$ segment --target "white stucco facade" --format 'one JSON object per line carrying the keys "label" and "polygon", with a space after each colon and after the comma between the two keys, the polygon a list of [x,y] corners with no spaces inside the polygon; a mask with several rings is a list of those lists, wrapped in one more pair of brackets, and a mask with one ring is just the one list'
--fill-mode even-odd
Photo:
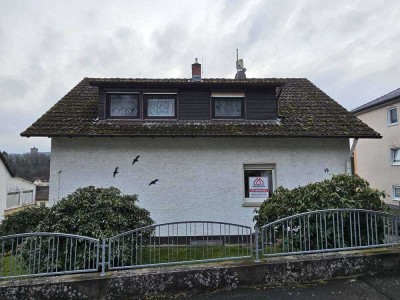
{"label": "white stucco facade", "polygon": [[[13,177],[0,159],[0,220],[4,219],[4,216],[7,209],[14,209],[23,205],[23,199],[21,198],[25,195],[24,192],[29,192],[29,200],[29,204],[30,204],[34,203],[36,187],[33,183],[17,177]],[[7,193],[18,193],[19,201],[15,202],[20,204],[12,206],[7,207]],[[28,198],[25,198],[26,201]],[[25,202],[24,204],[28,204]]]}
{"label": "white stucco facade", "polygon": [[[244,207],[244,165],[259,165],[266,164],[275,166],[274,178],[276,187],[281,185],[288,188],[292,188],[328,178],[333,174],[344,173],[349,150],[349,139],[285,138],[221,138],[53,138],[52,142],[49,199],[51,204],[80,187],[92,185],[99,187],[115,186],[125,194],[139,194],[139,205],[149,210],[153,219],[158,223],[189,220],[205,220],[230,222],[253,226],[254,207]],[[140,154],[139,162],[132,166],[132,160]],[[113,178],[114,167],[118,167],[119,173]],[[148,186],[151,180],[160,180],[154,185]]]}
{"label": "white stucco facade", "polygon": [[391,150],[400,148],[400,126],[398,122],[394,124],[388,124],[388,109],[397,108],[397,112],[400,113],[400,101],[395,101],[379,107],[366,111],[357,114],[357,117],[369,126],[374,129],[382,135],[382,139],[363,139],[358,142],[356,150],[356,173],[369,181],[370,185],[374,188],[386,191],[387,197],[383,200],[388,204],[399,206],[400,204],[399,200],[394,200],[393,189],[394,186],[400,187],[400,165],[392,163]]}

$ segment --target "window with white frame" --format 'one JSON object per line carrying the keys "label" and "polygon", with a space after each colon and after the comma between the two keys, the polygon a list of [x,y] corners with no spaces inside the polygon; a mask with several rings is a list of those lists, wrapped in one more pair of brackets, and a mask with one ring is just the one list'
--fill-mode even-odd
{"label": "window with white frame", "polygon": [[211,96],[212,100],[212,118],[217,119],[239,119],[244,118],[244,101],[245,97],[244,93],[240,92],[226,93],[228,92],[213,92]]}
{"label": "window with white frame", "polygon": [[393,200],[397,200],[400,201],[400,186],[393,186]]}
{"label": "window with white frame", "polygon": [[21,198],[21,204],[24,205],[28,205],[33,203],[33,190],[22,191],[20,198]]}
{"label": "window with white frame", "polygon": [[9,192],[8,194],[7,192],[6,207],[6,208],[17,207],[21,205],[20,200],[20,193],[18,192]]}
{"label": "window with white frame", "polygon": [[388,126],[393,125],[394,125],[398,124],[397,109],[396,107],[390,107],[392,108],[388,108],[387,113],[387,120]]}
{"label": "window with white frame", "polygon": [[245,204],[249,205],[258,206],[266,199],[270,197],[274,190],[275,186],[275,165],[271,164],[261,164],[253,165],[249,164],[244,166],[244,190]]}
{"label": "window with white frame", "polygon": [[400,165],[400,148],[392,148],[391,151],[391,161],[392,165]]}

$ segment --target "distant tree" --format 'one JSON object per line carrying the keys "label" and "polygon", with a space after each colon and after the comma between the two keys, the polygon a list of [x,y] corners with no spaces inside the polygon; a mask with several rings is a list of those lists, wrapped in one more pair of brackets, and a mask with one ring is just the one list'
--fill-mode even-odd
{"label": "distant tree", "polygon": [[50,160],[50,156],[46,153],[38,153],[37,155],[33,155],[29,153],[25,154],[8,154],[7,159],[9,165],[11,170],[15,176],[20,177],[29,181],[33,181],[38,178],[40,178],[43,180],[49,180]]}

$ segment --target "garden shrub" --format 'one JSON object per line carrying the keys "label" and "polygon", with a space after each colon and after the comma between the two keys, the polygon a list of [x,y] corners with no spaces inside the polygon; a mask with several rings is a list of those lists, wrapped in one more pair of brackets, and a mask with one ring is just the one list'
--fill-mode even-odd
{"label": "garden shrub", "polygon": [[388,211],[387,207],[381,199],[385,197],[385,193],[376,189],[371,188],[366,180],[356,175],[338,174],[340,175],[333,175],[331,179],[327,179],[321,182],[313,183],[290,190],[282,187],[277,188],[270,198],[264,201],[256,214],[254,218],[258,227],[282,218],[304,212],[317,210],[339,208],[348,208],[365,209],[379,211]]}
{"label": "garden shrub", "polygon": [[0,226],[0,235],[2,236],[14,234],[23,233],[35,232],[38,225],[39,225],[40,221],[44,219],[48,214],[50,209],[46,207],[33,206],[35,207],[29,207],[14,213],[10,215],[6,215]]}
{"label": "garden shrub", "polygon": [[54,204],[47,215],[39,224],[37,231],[56,232],[75,234],[97,238],[109,237],[133,229],[153,224],[149,211],[143,208],[137,206],[138,199],[137,195],[123,195],[120,190],[114,187],[106,188],[96,188],[93,186],[81,188]]}

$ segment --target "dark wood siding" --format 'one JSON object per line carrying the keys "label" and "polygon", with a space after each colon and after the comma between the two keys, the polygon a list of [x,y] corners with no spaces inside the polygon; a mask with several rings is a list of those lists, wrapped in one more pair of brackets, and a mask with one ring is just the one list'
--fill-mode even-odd
{"label": "dark wood siding", "polygon": [[98,116],[100,120],[102,120],[106,119],[106,110],[105,112],[106,106],[106,94],[103,89],[99,89],[98,102]]}
{"label": "dark wood siding", "polygon": [[206,120],[210,119],[210,104],[211,92],[203,91],[183,91],[179,93],[179,118],[182,120]]}
{"label": "dark wood siding", "polygon": [[270,90],[258,91],[250,91],[246,92],[246,101],[247,119],[254,120],[269,120],[277,118],[277,105],[275,95],[275,88]]}

